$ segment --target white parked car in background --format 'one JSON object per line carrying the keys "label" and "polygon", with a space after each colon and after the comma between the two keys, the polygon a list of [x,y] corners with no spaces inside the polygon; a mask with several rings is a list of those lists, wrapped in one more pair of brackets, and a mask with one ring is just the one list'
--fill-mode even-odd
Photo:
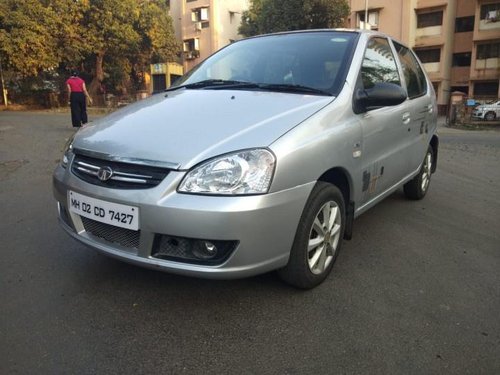
{"label": "white parked car in background", "polygon": [[497,101],[489,103],[480,105],[473,110],[472,114],[472,118],[481,119],[485,120],[492,121],[500,117],[500,101]]}

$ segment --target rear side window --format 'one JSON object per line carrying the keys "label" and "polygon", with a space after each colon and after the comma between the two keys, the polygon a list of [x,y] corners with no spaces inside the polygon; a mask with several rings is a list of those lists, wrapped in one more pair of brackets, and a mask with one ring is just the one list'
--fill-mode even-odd
{"label": "rear side window", "polygon": [[386,82],[401,85],[396,63],[390,46],[387,40],[383,38],[372,38],[368,43],[365,53],[361,70],[361,76],[364,89],[370,89],[377,83]]}
{"label": "rear side window", "polygon": [[420,96],[424,95],[427,91],[427,86],[425,76],[417,60],[411,51],[407,48],[395,42],[394,42],[403,70],[405,78],[408,95],[410,99]]}

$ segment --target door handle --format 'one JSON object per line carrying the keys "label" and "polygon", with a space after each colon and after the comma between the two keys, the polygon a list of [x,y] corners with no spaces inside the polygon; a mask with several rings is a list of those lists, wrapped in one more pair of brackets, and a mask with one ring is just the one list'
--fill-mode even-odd
{"label": "door handle", "polygon": [[430,105],[426,105],[424,108],[424,111],[428,113],[432,113],[433,111],[433,106],[432,104],[428,104]]}
{"label": "door handle", "polygon": [[402,115],[402,121],[404,125],[406,125],[410,123],[411,119],[410,113],[407,112]]}

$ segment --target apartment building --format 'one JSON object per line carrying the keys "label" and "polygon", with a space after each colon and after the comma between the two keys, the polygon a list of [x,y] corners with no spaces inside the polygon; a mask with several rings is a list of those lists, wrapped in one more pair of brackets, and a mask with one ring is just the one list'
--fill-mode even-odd
{"label": "apartment building", "polygon": [[216,51],[235,40],[239,39],[238,32],[238,28],[241,22],[242,12],[248,8],[249,4],[249,0],[174,0],[170,2],[170,13],[173,20],[177,39],[183,43],[183,62],[185,73]]}
{"label": "apartment building", "polygon": [[[414,49],[422,62],[435,88],[440,109],[444,110],[448,103],[451,91],[460,91],[472,98],[481,99],[494,99],[500,97],[500,0],[351,0],[350,26],[354,28],[369,28],[382,31],[400,40]],[[367,21],[365,24],[365,13],[367,13]]]}

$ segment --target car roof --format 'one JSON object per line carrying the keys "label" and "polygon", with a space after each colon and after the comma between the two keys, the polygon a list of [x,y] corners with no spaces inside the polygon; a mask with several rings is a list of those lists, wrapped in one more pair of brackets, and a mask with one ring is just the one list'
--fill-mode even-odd
{"label": "car roof", "polygon": [[372,36],[379,36],[389,38],[394,41],[401,45],[405,46],[405,44],[391,36],[378,31],[372,30],[359,29],[345,28],[332,28],[330,29],[326,28],[321,29],[315,29],[295,30],[278,32],[258,35],[249,37],[242,40],[248,39],[264,37],[272,36],[276,35],[299,34],[307,33],[328,32],[344,32],[353,33],[361,35],[365,35],[369,37]]}

